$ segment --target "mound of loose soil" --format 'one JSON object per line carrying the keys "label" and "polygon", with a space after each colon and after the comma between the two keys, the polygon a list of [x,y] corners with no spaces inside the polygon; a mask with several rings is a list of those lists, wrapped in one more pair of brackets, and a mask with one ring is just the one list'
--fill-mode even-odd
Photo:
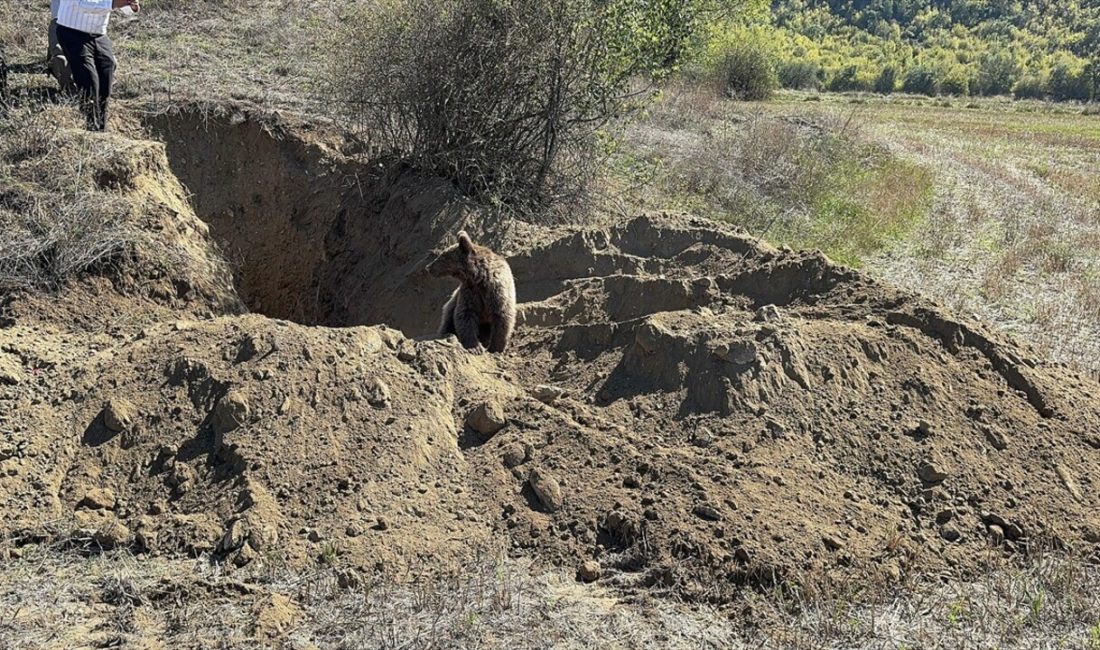
{"label": "mound of loose soil", "polygon": [[[233,115],[203,127],[187,115],[156,125],[170,146],[145,148],[168,189],[180,174],[213,233],[190,241],[199,260],[229,250],[245,304],[305,323],[238,314],[224,296],[206,306],[220,317],[172,320],[92,332],[58,316],[98,313],[89,286],[128,301],[128,289],[80,282],[45,306],[43,297],[13,297],[15,318],[0,333],[0,523],[6,536],[32,540],[60,527],[76,538],[153,553],[208,553],[231,562],[330,562],[388,570],[427,570],[464,559],[476,548],[498,546],[548,562],[583,567],[582,578],[667,587],[684,596],[724,601],[739,586],[880,574],[884,578],[974,569],[992,549],[1020,553],[1041,542],[1100,554],[1100,388],[1095,381],[1031,360],[1025,350],[914,296],[897,291],[812,253],[776,250],[719,224],[683,216],[647,215],[613,226],[551,230],[518,225],[500,241],[513,266],[521,305],[516,345],[504,356],[473,355],[450,342],[410,339],[431,330],[449,286],[424,277],[423,266],[468,214],[440,185],[370,170],[307,135]],[[253,197],[244,169],[257,151],[268,170]],[[144,297],[131,303],[136,312],[162,314],[170,301],[147,309]],[[169,213],[188,224],[197,219],[185,203]],[[216,168],[210,172],[213,141],[226,143]]]}

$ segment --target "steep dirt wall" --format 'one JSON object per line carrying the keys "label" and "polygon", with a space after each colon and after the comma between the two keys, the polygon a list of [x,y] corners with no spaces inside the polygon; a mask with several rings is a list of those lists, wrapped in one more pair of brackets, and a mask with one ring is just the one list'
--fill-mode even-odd
{"label": "steep dirt wall", "polygon": [[336,326],[387,323],[415,336],[429,333],[435,328],[435,314],[447,291],[446,284],[423,276],[420,271],[465,215],[460,199],[445,183],[348,159],[335,148],[339,139],[296,129],[272,118],[236,110],[208,111],[187,108],[146,118],[147,128],[166,143],[171,168],[191,193],[194,210],[210,227],[235,269],[239,294],[251,311],[300,323]]}

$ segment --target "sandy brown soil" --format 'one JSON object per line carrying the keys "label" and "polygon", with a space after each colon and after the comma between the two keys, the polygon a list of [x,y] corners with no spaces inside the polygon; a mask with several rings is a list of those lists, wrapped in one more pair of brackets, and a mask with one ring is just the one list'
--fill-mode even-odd
{"label": "sandy brown soil", "polygon": [[[583,577],[631,588],[650,587],[723,604],[742,586],[796,585],[860,577],[933,576],[947,566],[964,573],[992,551],[1010,553],[1053,545],[1100,555],[1100,388],[1095,381],[1034,361],[1028,351],[913,295],[903,293],[811,253],[775,249],[715,223],[680,215],[646,214],[612,226],[547,229],[480,218],[439,185],[345,158],[346,145],[298,125],[236,113],[199,120],[192,114],[152,118],[148,126],[168,144],[141,146],[129,183],[121,184],[157,236],[181,238],[180,283],[145,276],[139,263],[114,278],[89,278],[52,297],[11,295],[0,339],[0,530],[12,546],[60,536],[85,544],[159,554],[208,554],[233,566],[272,561],[300,567],[319,562],[398,572],[457,566],[479,548],[496,547],[546,563],[582,568]],[[449,341],[427,340],[450,285],[425,277],[423,266],[463,225],[510,256],[521,304],[516,343],[504,356],[473,355]],[[185,203],[176,176],[194,193]]]}

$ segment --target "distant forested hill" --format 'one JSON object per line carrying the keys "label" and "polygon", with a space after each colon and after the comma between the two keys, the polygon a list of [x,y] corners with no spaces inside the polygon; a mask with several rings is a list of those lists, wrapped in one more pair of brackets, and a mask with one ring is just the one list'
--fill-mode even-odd
{"label": "distant forested hill", "polygon": [[1087,100],[1100,94],[1100,0],[774,0],[772,5],[781,82],[788,87],[812,87],[835,90],[900,90],[928,94],[975,95],[1012,94],[1023,97]]}

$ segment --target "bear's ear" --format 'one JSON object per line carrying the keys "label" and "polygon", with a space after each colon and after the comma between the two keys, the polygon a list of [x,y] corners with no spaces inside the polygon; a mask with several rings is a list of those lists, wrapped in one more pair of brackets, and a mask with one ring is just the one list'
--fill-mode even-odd
{"label": "bear's ear", "polygon": [[473,250],[473,243],[468,234],[464,231],[460,231],[458,234],[458,241],[460,249],[467,254]]}

